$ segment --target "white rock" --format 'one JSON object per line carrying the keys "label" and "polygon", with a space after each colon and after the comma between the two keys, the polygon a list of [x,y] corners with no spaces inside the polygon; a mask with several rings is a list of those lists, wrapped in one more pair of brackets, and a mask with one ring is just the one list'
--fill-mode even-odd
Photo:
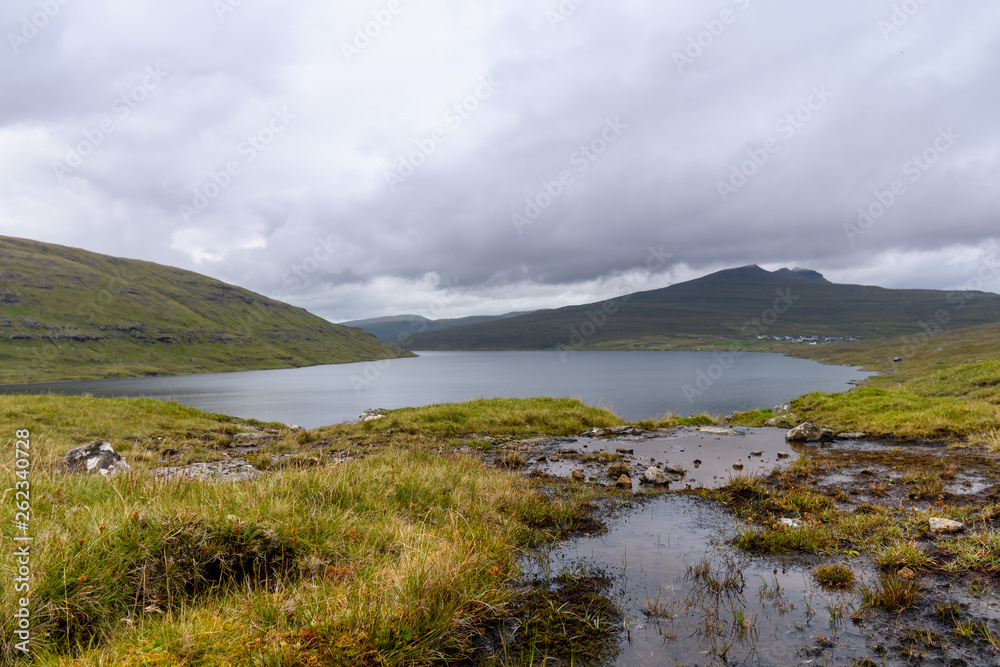
{"label": "white rock", "polygon": [[787,432],[785,437],[786,441],[805,442],[828,442],[833,440],[834,436],[833,431],[816,426],[808,422],[805,422]]}
{"label": "white rock", "polygon": [[931,531],[937,533],[943,533],[947,534],[960,532],[964,530],[966,526],[960,522],[948,519],[932,517],[929,520]]}
{"label": "white rock", "polygon": [[665,485],[669,484],[670,480],[660,468],[652,466],[647,469],[643,475],[642,480],[644,483],[658,485]]}

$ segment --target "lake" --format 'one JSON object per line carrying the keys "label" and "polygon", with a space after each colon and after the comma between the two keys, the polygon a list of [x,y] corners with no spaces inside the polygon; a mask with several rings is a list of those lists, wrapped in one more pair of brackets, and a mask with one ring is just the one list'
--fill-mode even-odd
{"label": "lake", "polygon": [[89,394],[100,397],[144,397],[171,400],[211,412],[298,425],[309,428],[353,420],[366,408],[401,408],[490,397],[569,396],[610,410],[630,421],[660,417],[668,413],[685,416],[702,413],[725,415],[737,410],[772,407],[811,391],[840,392],[870,375],[856,368],[824,365],[814,361],[764,353],[662,352],[601,352],[512,351],[508,352],[419,352],[416,358],[289,369],[175,376],[165,376],[0,386],[1,393],[34,393]]}

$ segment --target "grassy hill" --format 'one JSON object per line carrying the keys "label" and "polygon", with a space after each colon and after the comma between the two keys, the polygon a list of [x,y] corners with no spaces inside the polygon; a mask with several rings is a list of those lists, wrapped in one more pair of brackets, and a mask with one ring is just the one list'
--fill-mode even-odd
{"label": "grassy hill", "polygon": [[[877,340],[784,349],[786,353],[830,363],[862,366],[881,373],[868,379],[863,386],[838,394],[808,394],[790,402],[794,417],[779,417],[782,426],[793,426],[803,419],[840,431],[860,431],[887,437],[956,439],[988,444],[993,450],[1000,450],[1000,324],[995,323],[949,331],[932,332]],[[735,422],[744,425],[761,425],[772,416],[770,409],[742,414]]]}
{"label": "grassy hill", "polygon": [[537,311],[506,319],[414,335],[410,349],[665,349],[681,349],[757,340],[757,336],[824,336],[868,339],[918,333],[928,328],[946,330],[1000,321],[1000,295],[981,292],[949,292],[930,290],[899,290],[870,286],[834,284],[813,271],[783,269],[772,272],[753,266],[727,270],[665,288],[623,296],[608,302]]}
{"label": "grassy hill", "polygon": [[73,248],[0,236],[0,383],[155,374],[176,374],[290,367],[381,359],[405,354],[363,331],[333,324],[300,309],[192,272],[148,262],[111,257]]}

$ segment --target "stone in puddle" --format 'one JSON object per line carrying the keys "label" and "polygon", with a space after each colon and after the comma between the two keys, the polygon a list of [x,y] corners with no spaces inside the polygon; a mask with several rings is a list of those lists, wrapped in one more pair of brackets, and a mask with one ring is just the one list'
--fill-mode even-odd
{"label": "stone in puddle", "polygon": [[59,472],[72,473],[98,473],[105,476],[110,476],[131,471],[131,467],[114,449],[108,441],[93,441],[71,450],[67,453],[59,467]]}
{"label": "stone in puddle", "polygon": [[965,525],[962,523],[957,521],[941,518],[931,517],[929,520],[931,532],[948,534],[960,532],[965,529]]}
{"label": "stone in puddle", "polygon": [[654,485],[668,485],[671,481],[659,467],[651,466],[646,470],[641,479],[641,482]]}
{"label": "stone in puddle", "polygon": [[668,473],[676,475],[683,476],[686,472],[684,468],[680,466],[668,463],[664,465],[663,469]]}
{"label": "stone in puddle", "polygon": [[858,440],[867,437],[867,434],[860,432],[850,432],[846,433],[838,433],[836,437],[842,440]]}
{"label": "stone in puddle", "polygon": [[628,475],[623,474],[617,479],[616,486],[623,488],[632,488],[632,481]]}
{"label": "stone in puddle", "polygon": [[585,475],[582,471],[577,469],[572,471],[572,476],[576,479],[582,481],[585,479]]}
{"label": "stone in puddle", "polygon": [[751,451],[750,455],[753,456],[757,457],[762,456],[763,452],[762,451],[758,451],[754,450],[756,451]]}
{"label": "stone in puddle", "polygon": [[805,422],[787,432],[785,437],[786,441],[801,442],[828,442],[833,440],[834,436],[833,431],[816,426],[808,422]]}
{"label": "stone in puddle", "polygon": [[778,452],[777,457],[779,459],[786,459],[790,458],[790,454],[786,452]]}
{"label": "stone in puddle", "polygon": [[745,466],[741,463],[736,463],[732,466],[736,471],[743,470]]}

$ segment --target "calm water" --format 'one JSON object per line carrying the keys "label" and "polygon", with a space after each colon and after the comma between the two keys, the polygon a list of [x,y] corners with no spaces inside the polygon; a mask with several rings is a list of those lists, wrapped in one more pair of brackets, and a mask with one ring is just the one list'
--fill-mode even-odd
{"label": "calm water", "polygon": [[771,407],[811,391],[837,392],[849,389],[850,383],[868,376],[857,368],[826,366],[813,361],[761,353],[747,353],[735,358],[704,352],[577,352],[570,354],[543,352],[421,352],[417,358],[294,369],[0,386],[2,393],[87,393],[101,397],[145,397],[174,400],[201,409],[235,416],[277,421],[310,428],[356,419],[365,408],[400,408],[489,397],[569,396],[610,409],[627,420],[654,418],[670,412],[680,415],[707,413],[721,416],[736,410]]}

